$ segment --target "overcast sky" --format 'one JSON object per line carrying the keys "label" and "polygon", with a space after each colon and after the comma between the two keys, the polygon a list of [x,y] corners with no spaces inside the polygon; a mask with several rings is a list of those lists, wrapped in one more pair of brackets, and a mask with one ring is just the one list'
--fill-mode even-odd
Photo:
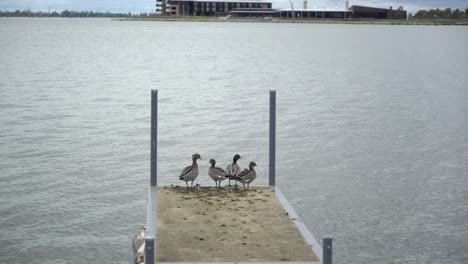
{"label": "overcast sky", "polygon": [[[135,13],[144,12],[154,12],[155,0],[0,0],[0,8],[12,11],[18,9],[26,9],[30,8],[34,11],[47,11],[49,7],[53,10],[60,11],[67,9],[72,10],[83,10],[121,12],[131,12]],[[468,0],[350,0],[350,5],[363,5],[379,7],[385,7],[394,6],[392,7],[404,6],[406,10],[413,12],[420,9],[440,8],[444,9],[448,7],[455,9],[456,8],[464,9],[468,7]],[[309,0],[308,5],[310,9],[323,8],[344,8],[344,0]],[[289,7],[289,0],[272,0],[274,8],[284,8]],[[294,5],[298,8],[302,7],[302,0],[296,0]]]}

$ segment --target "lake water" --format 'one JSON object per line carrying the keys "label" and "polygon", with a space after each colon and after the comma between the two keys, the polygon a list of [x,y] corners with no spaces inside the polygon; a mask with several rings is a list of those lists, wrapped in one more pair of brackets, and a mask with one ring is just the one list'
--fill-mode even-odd
{"label": "lake water", "polygon": [[149,181],[150,89],[159,89],[159,144],[158,171],[160,184],[184,184],[176,179],[180,170],[190,164],[191,154],[201,153],[199,184],[213,185],[206,172],[209,158],[214,158],[224,168],[236,153],[241,154],[240,164],[245,167],[253,159],[259,166],[257,184],[266,184],[268,172],[268,102],[270,89],[277,90],[278,113],[277,144],[277,184],[318,239],[328,233],[334,235],[335,263],[468,263],[468,32],[468,27],[229,23],[123,22],[105,19],[0,19],[0,263],[130,263],[132,254],[131,238],[145,222],[147,188]]}

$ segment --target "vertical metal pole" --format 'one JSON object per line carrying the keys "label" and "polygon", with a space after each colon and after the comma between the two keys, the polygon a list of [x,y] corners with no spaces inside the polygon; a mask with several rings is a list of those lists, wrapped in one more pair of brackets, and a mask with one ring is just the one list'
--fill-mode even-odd
{"label": "vertical metal pole", "polygon": [[332,243],[333,239],[331,235],[325,235],[323,238],[323,264],[332,264]]}
{"label": "vertical metal pole", "polygon": [[151,172],[151,186],[156,186],[157,184],[157,131],[158,99],[158,90],[152,90],[151,93],[151,148],[151,166],[150,164]]}
{"label": "vertical metal pole", "polygon": [[276,91],[271,89],[270,94],[270,118],[269,123],[270,121],[269,136],[269,185],[274,191],[275,183],[276,155]]}
{"label": "vertical metal pole", "polygon": [[157,203],[156,196],[157,198],[157,128],[158,99],[158,90],[152,90],[151,93],[151,153],[150,176],[150,186],[148,194],[147,222],[145,242],[145,264],[154,264],[156,257],[156,252],[155,243],[156,239]]}
{"label": "vertical metal pole", "polygon": [[148,264],[154,264],[155,262],[155,240],[153,239],[146,239],[145,242],[145,259],[144,257],[145,262],[143,263]]}

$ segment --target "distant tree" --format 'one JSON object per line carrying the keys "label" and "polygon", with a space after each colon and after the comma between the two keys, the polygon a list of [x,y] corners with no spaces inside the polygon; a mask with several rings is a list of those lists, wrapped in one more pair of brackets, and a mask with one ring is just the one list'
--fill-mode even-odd
{"label": "distant tree", "polygon": [[66,10],[65,10],[61,12],[61,17],[70,17],[70,11]]}
{"label": "distant tree", "polygon": [[427,19],[428,17],[428,11],[424,10],[420,10],[415,14],[415,18],[418,19]]}
{"label": "distant tree", "polygon": [[105,13],[89,11],[83,11],[65,10],[59,13],[55,11],[51,12],[41,12],[43,11],[34,12],[29,10],[16,10],[12,12],[6,10],[0,10],[0,17],[126,17],[129,15],[126,13],[115,13],[107,12]]}
{"label": "distant tree", "polygon": [[451,8],[447,8],[443,11],[442,16],[442,17],[448,19],[452,18],[452,12]]}
{"label": "distant tree", "polygon": [[437,8],[437,9],[433,10],[435,9],[431,9],[428,11],[427,18],[430,19],[440,19],[442,15],[442,11],[441,10]]}
{"label": "distant tree", "polygon": [[459,19],[468,18],[468,8],[463,11],[459,9],[452,10],[451,8],[447,8],[444,10],[439,9],[421,10],[417,11],[413,18],[418,19]]}
{"label": "distant tree", "polygon": [[464,18],[465,15],[462,10],[461,12],[459,9],[455,9],[452,13],[452,18],[456,19],[460,19]]}

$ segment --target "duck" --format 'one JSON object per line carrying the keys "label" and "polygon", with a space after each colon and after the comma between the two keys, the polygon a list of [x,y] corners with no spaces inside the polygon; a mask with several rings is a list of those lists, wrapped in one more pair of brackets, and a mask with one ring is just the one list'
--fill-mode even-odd
{"label": "duck", "polygon": [[[235,179],[233,178],[237,177],[241,173],[241,169],[237,162],[242,157],[238,154],[235,154],[233,158],[233,162],[226,167],[227,178],[229,179],[229,186],[231,186],[230,181]],[[236,187],[237,185],[237,179],[235,185]]]}
{"label": "duck", "polygon": [[192,155],[192,165],[185,167],[182,171],[179,177],[179,180],[182,180],[186,182],[187,187],[188,189],[188,181],[191,181],[191,187],[193,187],[193,182],[197,177],[199,172],[198,168],[197,159],[202,159],[200,155],[197,153],[196,153]]}
{"label": "duck", "polygon": [[254,162],[250,162],[249,167],[249,169],[244,169],[238,176],[233,179],[235,179],[242,183],[244,187],[244,191],[246,190],[245,185],[246,183],[249,190],[249,185],[256,177],[256,172],[254,168],[254,167],[258,165]]}
{"label": "duck", "polygon": [[[217,162],[213,159],[210,159],[209,163],[211,163],[211,165],[208,170],[208,175],[215,181],[216,187],[220,187],[221,187],[221,181],[225,180],[227,175],[227,173],[222,169],[218,167],[215,167],[216,163]],[[219,182],[219,186],[218,186],[218,182]]]}

